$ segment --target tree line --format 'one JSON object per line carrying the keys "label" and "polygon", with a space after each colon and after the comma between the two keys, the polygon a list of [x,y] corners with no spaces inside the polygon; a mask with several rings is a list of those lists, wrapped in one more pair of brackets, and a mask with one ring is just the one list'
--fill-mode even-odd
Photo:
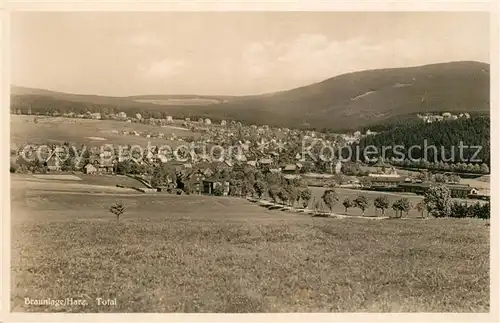
{"label": "tree line", "polygon": [[464,173],[485,174],[489,174],[490,170],[489,166],[485,163],[460,163],[462,162],[454,163],[450,163],[441,161],[437,162],[430,162],[423,159],[419,161],[401,160],[397,160],[393,159],[388,161],[393,165],[405,168],[423,170],[430,170],[448,172]]}
{"label": "tree line", "polygon": [[[449,188],[443,185],[438,184],[431,187],[426,193],[423,200],[414,204],[407,198],[403,197],[396,200],[391,203],[386,196],[378,196],[370,202],[368,198],[362,194],[353,199],[347,197],[341,202],[347,215],[350,208],[359,208],[364,216],[367,209],[369,209],[371,204],[375,207],[375,212],[385,215],[387,210],[392,209],[394,212],[394,217],[401,218],[408,215],[410,211],[414,209],[420,213],[423,219],[429,215],[436,217],[453,217],[460,218],[467,217],[471,218],[490,219],[490,204],[477,202],[470,204],[453,200]],[[339,203],[339,197],[334,188],[325,190],[320,200],[313,200],[313,208],[318,212],[326,208],[332,213],[335,205]]]}

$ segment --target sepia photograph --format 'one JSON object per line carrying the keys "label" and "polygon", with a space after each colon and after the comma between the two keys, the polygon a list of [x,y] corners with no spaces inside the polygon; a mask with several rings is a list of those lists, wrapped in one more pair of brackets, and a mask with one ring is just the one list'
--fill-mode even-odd
{"label": "sepia photograph", "polygon": [[9,82],[10,164],[7,177],[10,193],[9,238],[9,313],[490,313],[490,173],[493,159],[490,148],[490,88],[491,14],[487,11],[13,11],[9,19]]}

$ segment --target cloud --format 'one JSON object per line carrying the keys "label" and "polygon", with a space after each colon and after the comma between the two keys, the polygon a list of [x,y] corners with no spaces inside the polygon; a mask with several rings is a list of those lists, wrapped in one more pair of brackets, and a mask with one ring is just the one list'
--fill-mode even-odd
{"label": "cloud", "polygon": [[418,65],[423,56],[422,48],[418,48],[415,44],[403,39],[397,39],[381,43],[372,43],[361,37],[342,40],[333,40],[322,34],[302,34],[286,42],[277,43],[271,42],[253,42],[244,47],[242,55],[243,70],[247,77],[255,79],[265,79],[270,82],[274,79],[274,82],[286,83],[283,87],[297,86],[326,79],[341,74],[360,70],[369,69],[406,66],[414,64]]}
{"label": "cloud", "polygon": [[179,74],[181,70],[185,65],[184,61],[167,59],[161,59],[163,60],[153,61],[146,64],[141,64],[138,68],[143,77],[147,78],[158,79],[163,79],[171,77]]}
{"label": "cloud", "polygon": [[247,76],[254,79],[263,77],[267,76],[266,74],[274,68],[274,60],[273,53],[275,50],[276,45],[271,42],[251,42],[243,48],[241,56],[242,66]]}

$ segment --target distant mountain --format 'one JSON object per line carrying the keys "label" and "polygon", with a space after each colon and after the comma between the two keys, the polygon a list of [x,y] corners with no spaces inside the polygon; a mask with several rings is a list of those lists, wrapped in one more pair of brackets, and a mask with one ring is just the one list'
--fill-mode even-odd
{"label": "distant mountain", "polygon": [[288,91],[236,100],[218,106],[208,107],[203,111],[208,115],[223,115],[240,118],[252,123],[266,123],[274,125],[290,125],[299,126],[307,124],[317,128],[356,128],[411,115],[421,112],[438,112],[442,111],[457,112],[489,112],[489,65],[475,62],[454,62],[450,63],[428,65],[419,67],[373,70],[344,74],[318,83]]}
{"label": "distant mountain", "polygon": [[435,64],[416,67],[370,70],[345,74],[317,83],[287,91],[258,95],[238,97],[227,96],[179,95],[155,95],[124,97],[110,97],[68,94],[41,90],[12,87],[13,106],[25,107],[29,101],[33,109],[36,101],[53,100],[78,102],[93,106],[102,104],[115,107],[126,112],[165,113],[181,117],[208,117],[218,120],[223,119],[238,120],[253,124],[268,124],[273,126],[326,128],[334,130],[345,129],[354,129],[414,117],[416,113],[435,112],[454,112],[489,113],[490,69],[488,64],[468,61]]}
{"label": "distant mountain", "polygon": [[48,97],[59,100],[66,100],[76,102],[86,102],[96,104],[134,104],[134,102],[162,100],[179,100],[183,99],[188,100],[204,99],[218,102],[223,102],[228,99],[234,97],[228,96],[214,96],[192,95],[188,94],[184,95],[142,95],[122,97],[106,96],[93,95],[75,94],[32,88],[17,86],[13,85],[11,88],[11,96],[14,97],[23,96],[27,97],[31,96]]}

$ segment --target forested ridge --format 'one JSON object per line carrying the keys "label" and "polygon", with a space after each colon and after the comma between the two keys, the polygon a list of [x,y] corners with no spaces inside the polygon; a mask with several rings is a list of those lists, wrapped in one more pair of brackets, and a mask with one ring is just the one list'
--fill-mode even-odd
{"label": "forested ridge", "polygon": [[[470,162],[475,163],[472,158],[481,160],[481,163],[490,164],[490,120],[489,116],[475,116],[468,119],[461,119],[430,123],[418,123],[410,122],[403,125],[396,126],[389,130],[383,131],[374,135],[366,136],[361,139],[359,143],[360,149],[372,145],[379,148],[400,145],[404,146],[400,151],[405,153],[408,157],[408,151],[411,146],[416,146],[423,147],[420,149],[415,148],[411,151],[412,159],[425,158],[424,149],[426,146],[428,150],[426,161],[431,162],[466,163]],[[392,150],[387,150],[385,158],[398,157]],[[434,159],[435,155],[430,147],[435,145],[438,151],[437,160]],[[468,148],[463,148],[463,156],[465,160],[460,160],[460,154],[459,149],[461,145]],[[481,146],[480,150],[475,157],[474,155],[479,148],[472,148]]]}

